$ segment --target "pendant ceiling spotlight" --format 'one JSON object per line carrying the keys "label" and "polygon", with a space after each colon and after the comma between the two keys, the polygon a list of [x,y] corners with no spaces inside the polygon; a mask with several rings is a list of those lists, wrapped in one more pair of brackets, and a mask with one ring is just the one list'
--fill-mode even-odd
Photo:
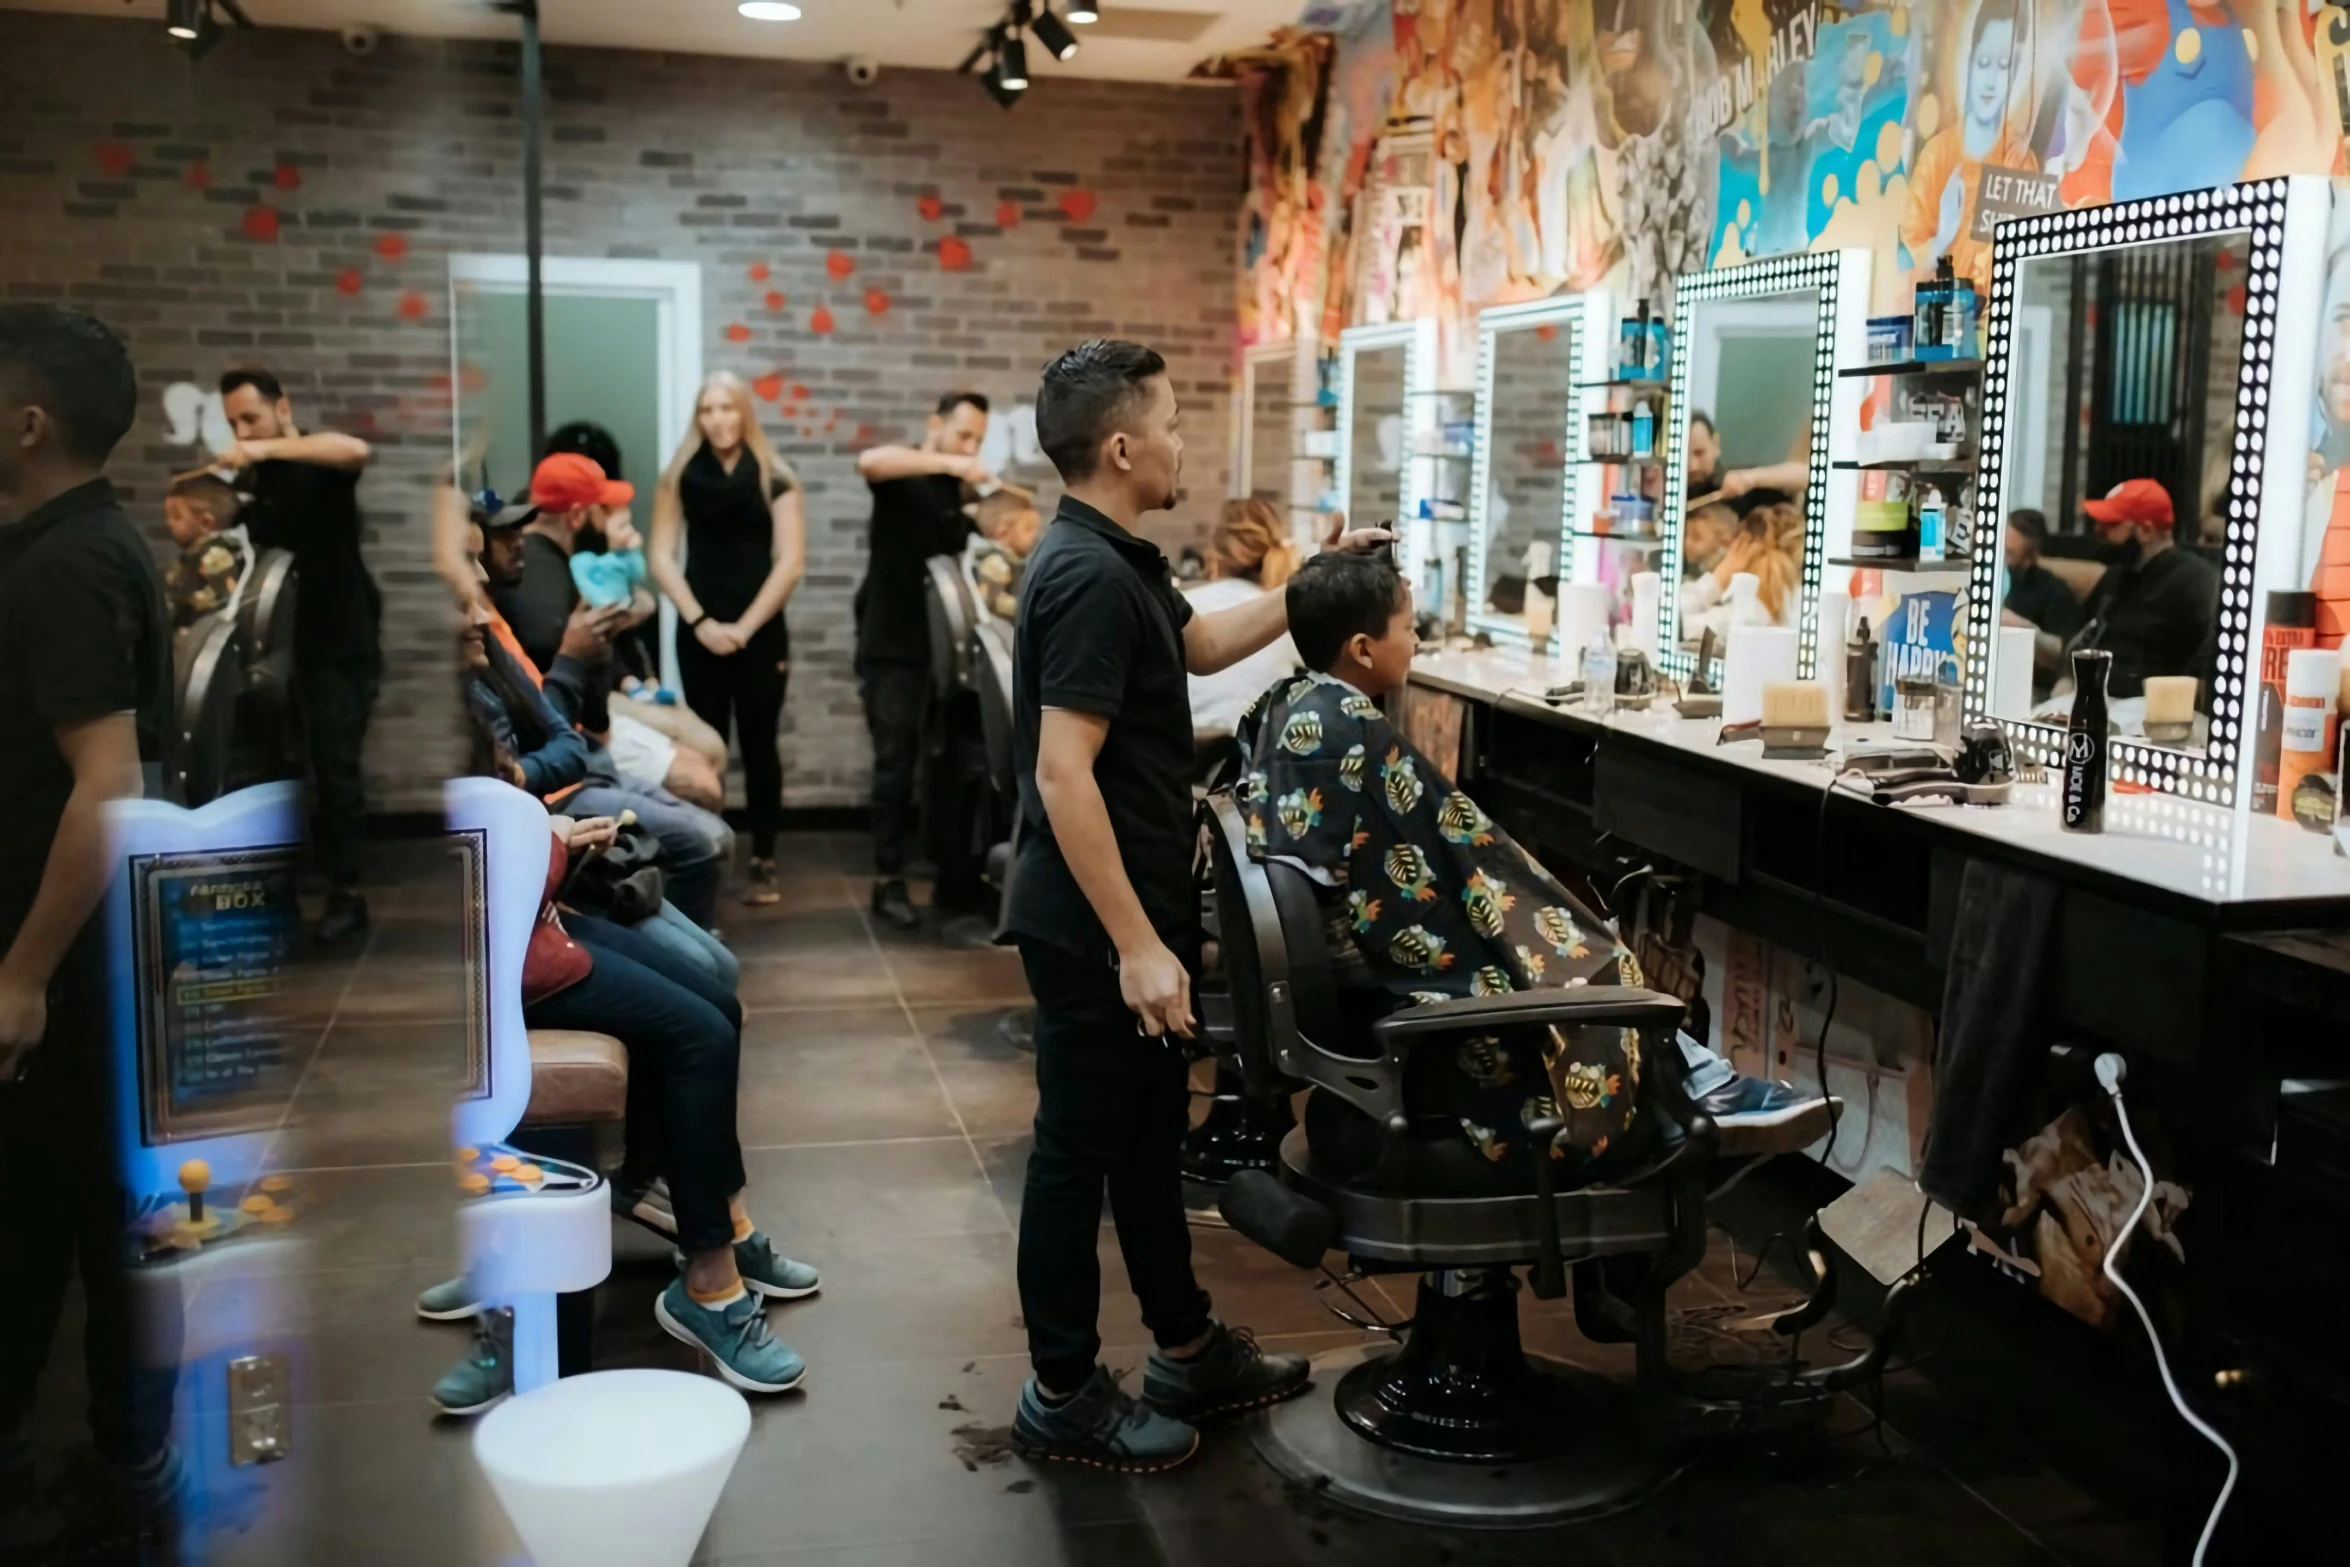
{"label": "pendant ceiling spotlight", "polygon": [[[962,74],[978,73],[985,88],[998,104],[1008,109],[1018,102],[1030,84],[1025,38],[1030,35],[1055,61],[1067,61],[1077,52],[1080,40],[1047,0],[1013,0],[1002,21],[994,26],[958,67]],[[1099,8],[1074,3],[1064,6],[1069,22],[1098,20]]]}

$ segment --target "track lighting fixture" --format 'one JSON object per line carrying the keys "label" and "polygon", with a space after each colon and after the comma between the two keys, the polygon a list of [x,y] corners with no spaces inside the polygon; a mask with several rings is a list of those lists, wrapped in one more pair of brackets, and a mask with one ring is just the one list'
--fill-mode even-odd
{"label": "track lighting fixture", "polygon": [[1031,31],[1036,40],[1055,60],[1065,61],[1075,54],[1079,45],[1077,37],[1047,4],[1038,10],[1031,24]]}
{"label": "track lighting fixture", "polygon": [[166,29],[170,37],[183,42],[194,41],[199,35],[202,22],[208,18],[208,7],[204,0],[168,0],[166,11]]}
{"label": "track lighting fixture", "polygon": [[[963,74],[980,73],[984,85],[998,103],[1008,108],[1029,85],[1024,35],[1031,34],[1055,61],[1067,61],[1078,51],[1079,39],[1053,9],[1049,0],[1012,0],[1002,20],[993,26],[957,68]],[[1098,8],[1068,2],[1064,6],[1070,20],[1097,20]]]}
{"label": "track lighting fixture", "polygon": [[1089,0],[1070,0],[1066,7],[1066,18],[1069,22],[1079,24],[1090,24],[1100,21],[1100,7]]}

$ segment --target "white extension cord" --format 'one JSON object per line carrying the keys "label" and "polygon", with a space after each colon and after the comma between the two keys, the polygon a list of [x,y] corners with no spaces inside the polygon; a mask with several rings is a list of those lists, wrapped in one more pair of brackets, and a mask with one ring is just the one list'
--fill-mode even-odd
{"label": "white extension cord", "polygon": [[2193,1557],[2194,1567],[2203,1567],[2206,1552],[2238,1478],[2241,1466],[2237,1455],[2226,1439],[2187,1404],[2174,1378],[2147,1307],[2118,1271],[2117,1259],[2128,1239],[2135,1235],[2151,1202],[2154,1177],[2151,1167],[2138,1142],[2120,1089],[2127,1065],[2118,1054],[2107,1052],[2096,1058],[2093,1071],[2111,1098],[2128,1148],[2141,1176],[2141,1193],[2129,1219],[2103,1257],[2102,1271],[2134,1308],[2149,1338],[2167,1394],[2183,1419],[2227,1458],[2228,1473],[2203,1529]]}

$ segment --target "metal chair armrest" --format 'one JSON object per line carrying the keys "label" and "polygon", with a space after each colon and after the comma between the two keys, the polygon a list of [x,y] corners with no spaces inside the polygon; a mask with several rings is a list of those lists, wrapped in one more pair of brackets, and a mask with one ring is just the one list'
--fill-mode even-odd
{"label": "metal chair armrest", "polygon": [[1419,1037],[1451,1035],[1501,1027],[1531,1025],[1595,1026],[1614,1025],[1668,1030],[1678,1025],[1684,1011],[1683,1003],[1672,997],[1643,989],[1615,986],[1584,986],[1575,988],[1521,991],[1424,1003],[1379,1020],[1372,1028],[1373,1038],[1388,1047],[1405,1044]]}

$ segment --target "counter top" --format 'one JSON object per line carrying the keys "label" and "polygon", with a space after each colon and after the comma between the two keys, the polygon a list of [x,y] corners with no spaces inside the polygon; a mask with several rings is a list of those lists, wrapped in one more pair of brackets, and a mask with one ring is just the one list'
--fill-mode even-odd
{"label": "counter top", "polygon": [[[2350,902],[2350,860],[2335,853],[2332,841],[2282,819],[2237,812],[2159,794],[2109,795],[2105,833],[2089,835],[2064,832],[2058,823],[2055,784],[2019,784],[2008,806],[1969,807],[1943,803],[1891,807],[1943,829],[2123,882],[2134,882],[2209,906]],[[1580,732],[1612,734],[1684,754],[1691,760],[1823,791],[1833,784],[1831,763],[1764,760],[1759,742],[1718,745],[1719,720],[1680,718],[1668,704],[1597,718],[1544,700],[1544,693],[1574,679],[1564,661],[1518,648],[1428,652],[1414,662],[1415,682],[1508,712]],[[1831,755],[1860,740],[1893,741],[1889,725],[1837,725],[1830,734]]]}

